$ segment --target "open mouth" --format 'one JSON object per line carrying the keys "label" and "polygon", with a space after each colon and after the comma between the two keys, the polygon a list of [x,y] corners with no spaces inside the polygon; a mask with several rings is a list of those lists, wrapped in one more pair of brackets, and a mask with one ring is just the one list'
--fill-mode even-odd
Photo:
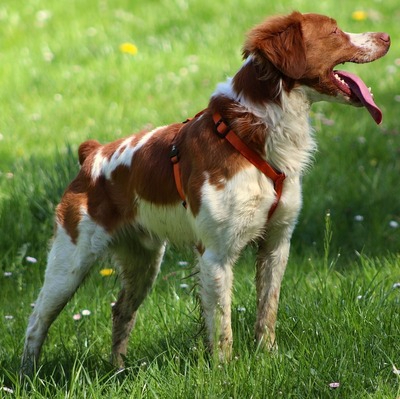
{"label": "open mouth", "polygon": [[374,102],[373,95],[370,88],[368,88],[361,78],[354,74],[344,71],[334,70],[332,73],[332,79],[336,86],[347,96],[353,99],[357,99],[369,112],[377,124],[380,124],[382,121],[382,112],[379,108]]}

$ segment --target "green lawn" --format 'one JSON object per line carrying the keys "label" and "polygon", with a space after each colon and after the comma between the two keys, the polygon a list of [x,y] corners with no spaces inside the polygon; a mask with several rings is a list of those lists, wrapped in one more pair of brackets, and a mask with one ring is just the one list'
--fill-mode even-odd
{"label": "green lawn", "polygon": [[[0,5],[0,318],[0,397],[53,398],[274,398],[400,398],[399,372],[400,366],[400,287],[400,181],[400,129],[398,124],[400,67],[400,10],[397,0],[328,1],[316,3],[309,0],[271,2],[238,0],[220,2],[204,0],[94,1],[3,0]],[[204,349],[204,337],[197,298],[191,291],[196,282],[190,275],[193,255],[169,250],[157,286],[142,307],[128,355],[126,372],[116,375],[108,363],[111,330],[110,309],[120,286],[115,276],[101,277],[99,270],[109,267],[108,260],[102,262],[57,320],[44,347],[42,368],[25,389],[18,381],[17,376],[27,319],[43,279],[48,241],[52,233],[52,212],[66,185],[78,169],[76,151],[80,142],[92,137],[106,142],[146,127],[183,120],[204,108],[217,83],[234,74],[241,64],[240,50],[246,31],[268,15],[293,11],[325,13],[337,19],[344,31],[386,31],[392,35],[392,48],[386,57],[370,65],[349,65],[342,67],[357,73],[371,86],[385,117],[382,126],[376,126],[366,110],[330,104],[315,104],[311,117],[319,145],[313,168],[304,179],[304,206],[293,240],[291,257],[283,285],[277,330],[279,348],[277,354],[258,353],[253,343],[253,325],[255,321],[254,258],[252,248],[247,249],[236,267],[233,310],[234,360],[226,365],[215,364]],[[72,316],[88,309],[91,314],[76,322]],[[133,44],[134,55],[120,50],[123,43]],[[357,19],[353,11],[365,11],[365,18]],[[190,262],[183,268],[178,261]]]}

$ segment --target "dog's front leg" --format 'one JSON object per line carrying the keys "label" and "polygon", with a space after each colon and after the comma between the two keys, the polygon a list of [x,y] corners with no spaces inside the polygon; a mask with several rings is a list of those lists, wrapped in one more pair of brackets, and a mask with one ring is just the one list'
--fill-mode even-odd
{"label": "dog's front leg", "polygon": [[231,314],[231,293],[233,281],[233,275],[231,263],[223,259],[212,251],[206,250],[199,259],[200,269],[201,295],[202,305],[208,334],[210,349],[216,354],[221,362],[231,359],[232,345]]}
{"label": "dog's front leg", "polygon": [[275,327],[282,279],[285,271],[289,253],[291,232],[283,231],[269,231],[267,240],[260,240],[256,266],[257,313],[257,318],[255,326],[255,333],[257,344],[261,347],[270,350],[276,348],[275,335]]}

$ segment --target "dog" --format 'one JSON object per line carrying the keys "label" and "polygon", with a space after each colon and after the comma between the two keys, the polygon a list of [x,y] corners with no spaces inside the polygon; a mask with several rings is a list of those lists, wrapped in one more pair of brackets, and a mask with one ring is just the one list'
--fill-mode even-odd
{"label": "dog", "polygon": [[255,331],[257,345],[270,350],[276,346],[275,329],[281,283],[288,259],[291,236],[302,204],[301,177],[309,165],[316,146],[309,124],[309,111],[312,103],[323,100],[366,108],[377,124],[381,122],[382,114],[365,84],[354,74],[334,69],[336,65],[348,62],[367,63],[378,59],[386,54],[390,46],[390,36],[385,33],[344,33],[333,19],[323,15],[294,12],[288,15],[271,17],[249,31],[243,49],[244,63],[233,77],[218,85],[206,108],[192,119],[147,131],[103,145],[91,139],[79,147],[80,172],[68,187],[56,209],[54,238],[49,253],[44,283],[28,324],[21,369],[23,375],[33,374],[48,329],[87,275],[94,261],[107,252],[111,253],[120,272],[122,287],[112,313],[112,361],[118,367],[123,368],[130,333],[134,325],[139,307],[148,294],[159,272],[167,240],[173,244],[192,246],[197,253],[201,302],[210,348],[221,361],[229,360],[232,352],[231,297],[234,263],[245,246],[252,241],[257,244],[256,271],[257,312]]}

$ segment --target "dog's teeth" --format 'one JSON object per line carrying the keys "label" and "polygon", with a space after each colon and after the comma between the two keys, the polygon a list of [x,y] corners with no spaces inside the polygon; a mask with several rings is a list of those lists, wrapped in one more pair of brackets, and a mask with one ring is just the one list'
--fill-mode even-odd
{"label": "dog's teeth", "polygon": [[335,79],[342,85],[348,87],[348,84],[341,78],[336,74],[334,74]]}

